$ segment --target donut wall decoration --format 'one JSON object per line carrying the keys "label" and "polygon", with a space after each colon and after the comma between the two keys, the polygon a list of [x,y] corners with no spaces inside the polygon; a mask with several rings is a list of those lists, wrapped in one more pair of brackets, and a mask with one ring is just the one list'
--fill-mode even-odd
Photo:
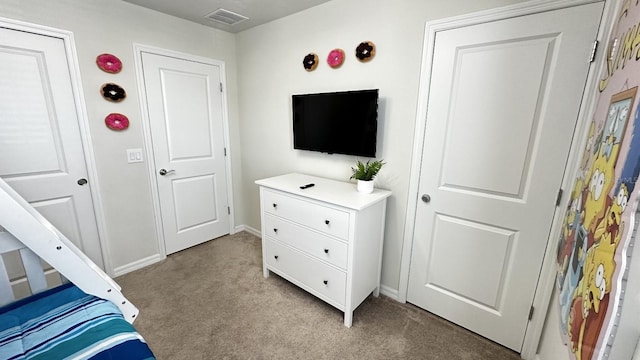
{"label": "donut wall decoration", "polygon": [[128,118],[124,115],[119,113],[111,113],[105,117],[105,122],[106,126],[110,129],[116,131],[121,131],[127,129],[129,126],[129,122]]}
{"label": "donut wall decoration", "polygon": [[336,68],[340,67],[343,63],[345,58],[345,54],[343,50],[338,48],[331,50],[327,58],[327,62],[331,68]]}
{"label": "donut wall decoration", "polygon": [[97,56],[96,61],[97,66],[103,71],[109,73],[113,74],[118,73],[122,70],[122,63],[120,59],[116,56],[108,53],[104,53]]}
{"label": "donut wall decoration", "polygon": [[120,86],[114,83],[106,83],[101,86],[101,93],[104,99],[113,102],[120,102],[126,98],[126,91]]}
{"label": "donut wall decoration", "polygon": [[376,52],[376,48],[374,43],[370,41],[364,41],[357,46],[355,50],[355,55],[357,59],[361,62],[367,62],[373,59]]}
{"label": "donut wall decoration", "polygon": [[304,57],[303,62],[303,66],[305,70],[309,72],[314,71],[317,67],[319,60],[318,55],[314,53],[309,53]]}
{"label": "donut wall decoration", "polygon": [[[110,74],[118,74],[122,69],[122,62],[117,56],[108,53],[104,53],[96,56],[96,63],[99,69]],[[105,100],[118,103],[126,98],[126,91],[120,85],[109,82],[100,86],[100,93]],[[120,113],[110,113],[105,118],[105,125],[110,129],[116,131],[121,131],[127,129],[130,123],[128,117]]]}
{"label": "donut wall decoration", "polygon": [[[355,57],[359,62],[364,63],[371,61],[376,53],[376,45],[371,41],[363,41],[356,46],[355,51]],[[326,62],[333,69],[339,68],[344,62],[346,58],[345,53],[341,48],[335,48],[328,53]],[[317,67],[319,63],[319,59],[317,54],[312,52],[304,56],[302,63],[304,69],[308,72],[314,71]]]}

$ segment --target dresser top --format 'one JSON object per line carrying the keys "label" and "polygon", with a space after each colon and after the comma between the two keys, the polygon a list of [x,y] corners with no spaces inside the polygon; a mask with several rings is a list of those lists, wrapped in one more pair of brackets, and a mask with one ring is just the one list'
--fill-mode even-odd
{"label": "dresser top", "polygon": [[[296,173],[292,173],[264,179],[256,180],[255,183],[261,186],[287,192],[293,194],[357,210],[363,209],[385,199],[391,195],[390,191],[378,189],[374,189],[373,193],[367,194],[361,193],[356,190],[356,184]],[[299,187],[311,183],[315,186],[304,189]]]}

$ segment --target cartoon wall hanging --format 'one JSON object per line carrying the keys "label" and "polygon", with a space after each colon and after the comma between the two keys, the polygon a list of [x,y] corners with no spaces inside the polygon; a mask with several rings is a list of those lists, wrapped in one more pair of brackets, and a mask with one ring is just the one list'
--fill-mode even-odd
{"label": "cartoon wall hanging", "polygon": [[102,70],[108,73],[113,73],[111,74],[119,73],[122,69],[122,63],[120,59],[116,56],[111,54],[104,53],[97,56],[96,61],[97,66]]}
{"label": "cartoon wall hanging", "polygon": [[640,42],[623,40],[636,37],[637,25],[640,21],[640,4],[626,0],[612,36],[622,40],[617,54],[607,61],[605,72],[601,75],[596,109],[588,131],[588,138],[570,196],[569,206],[566,212],[557,250],[559,309],[561,333],[571,359],[585,360],[600,359],[604,357],[608,342],[612,340],[612,330],[617,321],[616,314],[624,293],[622,278],[625,270],[628,246],[632,239],[633,227],[632,215],[637,212],[639,187],[637,183],[640,166],[640,109],[638,105],[640,76]]}

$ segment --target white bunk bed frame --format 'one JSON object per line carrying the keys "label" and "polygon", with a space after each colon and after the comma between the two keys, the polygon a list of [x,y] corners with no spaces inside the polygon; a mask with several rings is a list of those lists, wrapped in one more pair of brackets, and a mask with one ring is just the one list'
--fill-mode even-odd
{"label": "white bunk bed frame", "polygon": [[17,300],[1,254],[18,250],[22,261],[32,294],[48,289],[40,259],[44,260],[69,281],[88,294],[108,300],[117,305],[124,317],[129,323],[133,323],[139,312],[137,308],[122,295],[120,286],[114,281],[82,252],[64,235],[39,213],[24,199],[9,186],[4,180],[0,179],[0,306]]}

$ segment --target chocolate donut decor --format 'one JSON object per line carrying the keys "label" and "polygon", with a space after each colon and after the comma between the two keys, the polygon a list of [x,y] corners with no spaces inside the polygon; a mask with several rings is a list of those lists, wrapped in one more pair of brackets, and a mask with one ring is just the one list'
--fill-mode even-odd
{"label": "chocolate donut decor", "polygon": [[128,118],[124,115],[119,113],[111,113],[105,117],[105,122],[106,126],[110,129],[116,131],[121,131],[127,129],[129,126],[129,122]]}
{"label": "chocolate donut decor", "polygon": [[118,85],[114,83],[106,83],[101,86],[101,93],[104,98],[109,101],[116,102],[120,102],[126,98],[126,93],[124,89]]}
{"label": "chocolate donut decor", "polygon": [[319,60],[318,55],[314,53],[310,53],[304,57],[303,62],[303,66],[305,70],[309,72],[315,70],[318,64]]}
{"label": "chocolate donut decor", "polygon": [[96,61],[97,66],[102,70],[108,73],[116,74],[120,72],[122,68],[122,63],[120,59],[116,56],[111,54],[104,53],[97,56]]}
{"label": "chocolate donut decor", "polygon": [[374,43],[370,41],[366,41],[360,43],[355,50],[355,55],[360,62],[367,62],[371,60],[375,56],[376,48]]}

